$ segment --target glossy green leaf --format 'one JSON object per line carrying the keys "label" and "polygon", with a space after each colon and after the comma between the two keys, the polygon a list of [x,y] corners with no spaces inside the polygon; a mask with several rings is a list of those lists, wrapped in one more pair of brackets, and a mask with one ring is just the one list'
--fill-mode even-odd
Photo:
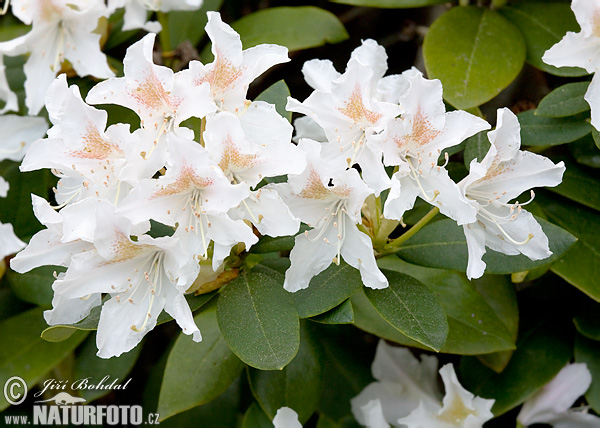
{"label": "glossy green leaf", "polygon": [[530,110],[518,114],[517,116],[521,126],[521,139],[522,145],[529,146],[549,146],[569,143],[577,140],[591,133],[592,127],[584,117],[580,115],[564,118],[554,118],[535,115],[535,110]]}
{"label": "glossy green leaf", "polygon": [[[568,145],[568,148],[571,154],[579,164],[596,169],[600,168],[600,150],[598,150],[597,144],[592,134],[589,134],[584,137]],[[597,171],[593,173],[597,175]]]}
{"label": "glossy green leaf", "polygon": [[[447,219],[427,225],[405,243],[397,253],[399,257],[411,263],[423,266],[446,269],[455,269],[465,272],[467,264],[467,247],[462,226],[457,226],[453,220]],[[550,264],[561,257],[575,242],[576,238],[565,230],[538,217],[537,219],[549,240],[549,247],[553,254],[547,259],[533,261],[523,255],[511,256],[499,253],[487,248],[483,260],[486,264],[486,272],[492,274],[503,274],[526,271],[541,266]]]}
{"label": "glossy green leaf", "polygon": [[321,46],[327,43],[339,43],[349,37],[343,25],[334,14],[323,9],[311,6],[300,6],[298,7],[273,7],[252,13],[233,23],[232,28],[239,33],[245,49],[264,43],[271,43],[284,46],[293,51]]}
{"label": "glossy green leaf", "polygon": [[54,266],[42,266],[24,274],[20,274],[8,269],[6,275],[6,280],[12,290],[21,300],[41,306],[51,307],[53,294],[52,285],[55,279],[53,272],[65,270]]}
{"label": "glossy green leaf", "polygon": [[341,263],[340,265],[332,264],[327,269],[311,279],[309,287],[291,294],[300,318],[307,318],[321,314],[337,306],[353,294],[362,287],[362,281],[358,270],[345,263]]}
{"label": "glossy green leaf", "polygon": [[[142,350],[142,345],[135,346],[132,350],[117,357],[106,359],[95,356],[98,350],[96,344],[96,339],[95,335],[89,335],[78,351],[75,366],[75,379],[88,379],[90,384],[99,384],[106,376],[110,376],[103,383],[109,386],[115,379],[118,384],[123,385],[127,384],[128,388],[134,389],[135,379],[128,382],[129,378],[127,376],[133,368]],[[79,391],[80,395],[88,401],[88,403],[110,393],[111,389],[83,389]]]}
{"label": "glossy green leaf", "polygon": [[448,334],[448,323],[444,309],[436,297],[426,285],[411,276],[393,271],[383,271],[389,282],[389,287],[378,290],[365,288],[365,293],[378,312],[395,328],[408,337],[433,349],[439,351],[445,344]]}
{"label": "glossy green leaf", "polygon": [[340,424],[337,423],[325,415],[321,414],[320,413],[316,428],[341,428]]}
{"label": "glossy green leaf", "polygon": [[522,68],[525,58],[525,45],[520,32],[508,21],[494,10],[467,6],[452,8],[436,20],[430,28],[424,40],[423,53],[428,77],[440,79],[444,88],[444,99],[457,108],[464,109],[478,106],[495,97],[514,80]]}
{"label": "glossy green leaf", "polygon": [[314,317],[310,318],[312,322],[313,321],[325,324],[350,324],[354,322],[354,314],[350,300],[346,300],[336,307],[324,313]]}
{"label": "glossy green leaf", "polygon": [[5,180],[9,182],[10,188],[8,192],[7,197],[2,199],[0,206],[0,221],[3,223],[11,223],[17,236],[23,239],[27,239],[42,228],[34,215],[31,200],[32,193],[47,199],[49,190],[55,182],[49,170],[35,171],[23,173],[18,170],[19,163],[6,160],[0,163],[0,174]]}
{"label": "glossy green leaf", "polygon": [[[86,318],[79,322],[71,325],[55,325],[47,328],[41,333],[42,338],[50,342],[59,342],[68,338],[78,330],[89,331],[97,329],[101,311],[101,307],[94,307]],[[186,300],[192,312],[209,302],[216,293],[214,292],[197,296],[189,295],[185,295]],[[157,319],[157,325],[173,320],[172,317],[165,312],[162,312]]]}
{"label": "glossy green leaf", "polygon": [[423,7],[438,4],[447,3],[449,0],[331,0],[331,2],[357,6],[384,8],[408,8]]}
{"label": "glossy green leaf", "polygon": [[256,97],[255,101],[263,101],[275,105],[276,111],[290,122],[292,118],[292,112],[288,112],[285,108],[287,101],[287,97],[290,96],[290,91],[284,80],[280,80],[269,87],[262,92]]}
{"label": "glossy green leaf", "polygon": [[595,300],[600,302],[600,277],[597,273],[597,269],[600,264],[600,213],[572,203],[565,203],[545,197],[543,206],[549,219],[571,232],[578,238],[578,242],[552,266],[552,271]]}
{"label": "glossy green leaf", "polygon": [[569,331],[556,324],[540,324],[520,337],[515,351],[508,365],[502,373],[498,374],[484,366],[474,357],[464,357],[461,362],[460,369],[464,387],[477,396],[485,398],[492,398],[496,400],[492,410],[496,417],[519,405],[555,376],[572,357],[572,340]]}
{"label": "glossy green leaf", "polygon": [[222,287],[218,302],[218,321],[223,335],[233,352],[248,365],[263,370],[279,370],[286,366],[297,353],[300,339],[298,315],[288,292],[283,289],[283,284],[279,278],[256,272],[243,274]]}
{"label": "glossy green leaf", "polygon": [[[4,386],[8,379],[14,376],[18,376],[24,379],[29,389],[36,384],[48,371],[54,367],[75,349],[86,337],[86,333],[80,332],[62,343],[50,343],[40,338],[40,333],[46,325],[42,315],[42,309],[36,308],[0,322],[0,367],[0,384]],[[3,393],[0,397],[0,411],[10,406]],[[17,391],[23,393],[22,389]]]}
{"label": "glossy green leaf", "polygon": [[203,340],[199,343],[194,342],[190,336],[180,333],[168,357],[160,393],[157,412],[163,420],[193,407],[209,402],[225,391],[238,376],[242,370],[244,365],[230,350],[219,329],[216,314],[216,305],[210,305],[193,319],[201,330]]}
{"label": "glossy green leaf", "polygon": [[302,329],[302,335],[300,347],[294,359],[285,367],[281,370],[258,370],[249,368],[248,375],[253,394],[269,418],[273,419],[280,408],[285,406],[293,409],[298,415],[299,420],[303,425],[315,411],[318,404],[322,369],[320,359],[321,355],[308,330]]}
{"label": "glossy green leaf", "polygon": [[591,173],[574,163],[565,160],[566,165],[566,169],[564,174],[562,183],[556,187],[548,188],[548,190],[594,209],[600,210],[600,192],[597,191],[600,189],[600,179],[591,175]]}
{"label": "glossy green leaf", "polygon": [[592,131],[592,136],[595,144],[598,149],[600,149],[600,132],[593,128]]}
{"label": "glossy green leaf", "polygon": [[468,168],[470,168],[470,164],[473,159],[475,159],[479,162],[481,162],[489,150],[491,145],[487,136],[487,131],[482,131],[473,136],[468,138],[465,142],[464,159],[464,165]]}
{"label": "glossy green leaf", "polygon": [[242,423],[242,428],[273,428],[273,423],[264,412],[257,403],[252,403],[244,415]]}
{"label": "glossy green leaf", "polygon": [[555,75],[564,76],[581,76],[587,74],[585,70],[573,67],[562,67],[558,68],[544,63],[541,59],[545,51],[560,41],[568,31],[578,32],[579,28],[569,4],[565,2],[518,2],[502,8],[498,11],[518,28],[522,34],[527,48],[527,61],[537,68]]}
{"label": "glossy green leaf", "polygon": [[578,335],[575,341],[575,362],[580,363],[585,363],[592,376],[592,382],[590,388],[585,392],[585,397],[590,406],[597,412],[600,411],[600,360],[598,357],[600,354],[600,342],[586,338],[582,336]]}
{"label": "glossy green leaf", "polygon": [[573,320],[574,323],[579,333],[588,338],[593,340],[600,341],[600,304],[594,302],[588,301],[581,311]]}
{"label": "glossy green leaf", "polygon": [[535,111],[535,115],[551,117],[563,117],[576,115],[590,110],[590,106],[584,98],[584,96],[589,86],[589,82],[576,82],[574,83],[568,83],[555,89],[543,98]]}
{"label": "glossy green leaf", "polygon": [[487,276],[480,280],[481,284],[469,281],[464,274],[452,271],[427,268],[409,264],[393,256],[389,256],[379,261],[380,267],[397,271],[413,276],[425,284],[433,291],[444,308],[448,318],[449,330],[448,338],[441,352],[468,355],[481,354],[514,349],[516,334],[514,330],[518,324],[518,318],[516,298],[511,284],[504,278]]}
{"label": "glossy green leaf", "polygon": [[205,34],[205,27],[208,21],[207,11],[218,11],[223,4],[223,0],[203,0],[202,7],[194,11],[172,11],[168,13],[168,23],[169,39],[172,50],[176,49],[183,42],[188,41],[193,46],[197,45]]}

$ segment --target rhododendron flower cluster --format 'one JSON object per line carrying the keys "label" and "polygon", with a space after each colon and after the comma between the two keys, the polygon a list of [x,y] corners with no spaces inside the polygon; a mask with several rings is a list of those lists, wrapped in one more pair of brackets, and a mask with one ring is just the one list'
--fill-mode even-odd
{"label": "rhododendron flower cluster", "polygon": [[[102,305],[97,337],[98,355],[106,358],[128,352],[154,327],[163,308],[196,342],[202,339],[183,294],[217,278],[262,236],[296,236],[283,288],[292,292],[308,287],[312,278],[334,263],[345,262],[359,271],[363,284],[374,289],[388,288],[388,281],[376,264],[376,255],[383,249],[372,243],[377,233],[363,219],[381,214],[369,210],[369,200],[389,191],[381,213],[394,225],[400,222],[419,197],[464,227],[469,253],[468,278],[481,277],[486,266],[481,260],[486,246],[506,254],[524,254],[533,260],[549,257],[548,241],[536,220],[512,199],[531,187],[559,184],[565,168],[541,156],[519,151],[518,120],[507,110],[499,110],[497,129],[489,133],[490,151],[481,162],[472,161],[470,174],[457,185],[445,169],[449,157],[442,152],[490,126],[486,121],[463,111],[445,112],[440,81],[427,79],[415,68],[398,75],[385,76],[388,55],[374,40],[366,40],[353,52],[345,71],[339,74],[328,60],[311,60],[304,65],[303,74],[315,91],[303,102],[288,98],[287,109],[306,115],[297,119],[296,144],[292,143],[292,125],[267,102],[247,100],[248,85],[271,66],[288,61],[286,48],[263,44],[243,51],[240,37],[215,13],[209,13],[206,30],[212,42],[213,63],[191,62],[188,69],[176,72],[153,62],[154,34],[149,34],[128,48],[124,61],[124,77],[112,77],[95,85],[83,100],[77,86],[68,86],[64,73],[50,84],[45,103],[52,124],[47,137],[33,142],[22,163],[22,172],[49,168],[59,179],[54,191],[56,207],[33,195],[34,213],[45,227],[10,264],[20,273],[42,265],[65,266],[54,282],[53,308],[44,314],[49,324],[72,324],[85,318],[94,307]],[[107,127],[107,113],[94,104],[116,104],[134,111],[141,121],[138,129],[119,123]],[[194,118],[202,123],[197,135],[183,123]],[[154,238],[157,223],[171,232]],[[22,245],[13,240],[5,245],[11,253]],[[287,182],[268,184],[269,178],[287,176]],[[309,228],[297,235],[302,221]],[[390,177],[385,168],[395,168]]]}

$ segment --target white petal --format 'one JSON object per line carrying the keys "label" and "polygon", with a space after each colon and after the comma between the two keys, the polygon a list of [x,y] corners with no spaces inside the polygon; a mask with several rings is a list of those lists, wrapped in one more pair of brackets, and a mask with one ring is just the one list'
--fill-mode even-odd
{"label": "white petal", "polygon": [[6,224],[0,223],[0,260],[9,255],[15,253],[25,247],[25,243],[22,242],[15,234],[13,230],[12,224],[8,223]]}
{"label": "white petal", "polygon": [[563,67],[567,66],[584,68],[589,73],[594,72],[600,65],[600,38],[593,36],[587,37],[580,33],[567,32],[563,39],[544,53],[542,60],[546,63],[558,67]]}
{"label": "white petal", "polygon": [[382,406],[380,400],[375,399],[370,401],[366,404],[360,407],[360,410],[362,414],[362,419],[357,418],[361,423],[369,428],[390,428],[390,425],[386,421],[383,414]]}
{"label": "white petal", "polygon": [[305,80],[313,89],[331,93],[331,82],[342,75],[335,69],[332,62],[328,60],[313,59],[305,62],[302,68],[302,72]]}
{"label": "white petal", "polygon": [[0,105],[3,101],[4,105],[0,109],[0,114],[1,114],[7,111],[18,111],[18,101],[17,96],[11,89],[6,78],[5,71],[5,67],[3,63],[3,56],[0,52]]}
{"label": "white petal", "polygon": [[600,127],[600,73],[595,73],[589,86],[584,97],[586,101],[587,101],[591,108],[591,124],[599,131]]}
{"label": "white petal", "polygon": [[397,420],[397,423],[401,424],[400,426],[408,428],[454,428],[462,425],[458,425],[452,424],[442,421],[437,418],[437,410],[439,407],[428,405],[423,402],[420,402],[418,407],[408,416]]}
{"label": "white petal", "polygon": [[302,426],[298,420],[298,416],[296,412],[292,409],[287,407],[281,407],[277,412],[273,420],[274,428],[302,428]]}
{"label": "white petal", "polygon": [[404,213],[413,207],[416,199],[420,195],[421,191],[414,180],[407,176],[403,176],[398,173],[392,175],[390,191],[386,200],[384,208],[384,218],[391,219],[401,220]]}
{"label": "white petal", "polygon": [[9,114],[0,116],[0,160],[7,159],[18,161],[22,159],[32,142],[44,136],[48,128],[46,120],[41,117],[20,116]]}
{"label": "white petal", "polygon": [[44,311],[44,318],[49,325],[68,324],[73,324],[80,321],[89,315],[92,308],[98,306],[102,303],[101,294],[99,293],[93,294],[84,299],[80,298],[67,298],[55,292],[52,302],[53,309]]}
{"label": "white petal", "polygon": [[466,272],[468,279],[472,279],[481,277],[485,270],[486,264],[482,260],[482,258],[485,253],[485,231],[476,223],[472,223],[463,225],[463,228],[467,244],[468,252],[468,263]]}
{"label": "white petal", "polygon": [[[363,283],[367,286],[374,289],[381,289],[389,286],[387,279],[377,266],[374,255],[371,239],[352,224],[346,224],[343,228],[343,241],[341,245],[341,257],[350,265],[359,269]],[[349,218],[345,220],[350,223],[352,222]]]}
{"label": "white petal", "polygon": [[165,311],[174,318],[185,335],[192,335],[193,340],[196,342],[200,342],[202,338],[200,331],[194,321],[191,310],[185,298],[182,293],[177,291],[174,287],[168,287],[168,285],[164,291],[166,295]]}

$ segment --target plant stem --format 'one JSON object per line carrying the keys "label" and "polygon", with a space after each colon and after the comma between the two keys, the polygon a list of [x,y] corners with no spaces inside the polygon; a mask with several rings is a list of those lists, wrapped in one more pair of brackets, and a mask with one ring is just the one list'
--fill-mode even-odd
{"label": "plant stem", "polygon": [[439,207],[433,207],[430,211],[415,224],[407,231],[399,237],[392,241],[385,247],[383,252],[379,256],[390,254],[396,252],[401,245],[415,234],[437,215],[439,212]]}
{"label": "plant stem", "polygon": [[157,12],[158,21],[161,23],[162,29],[159,34],[159,39],[163,58],[165,65],[170,67],[172,64],[172,50],[170,37],[168,16],[165,12]]}

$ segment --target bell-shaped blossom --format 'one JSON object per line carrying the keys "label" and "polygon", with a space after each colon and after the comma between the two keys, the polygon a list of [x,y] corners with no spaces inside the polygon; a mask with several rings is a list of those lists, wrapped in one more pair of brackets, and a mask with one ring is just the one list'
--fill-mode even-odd
{"label": "bell-shaped blossom", "polygon": [[22,160],[31,143],[44,136],[48,128],[46,120],[42,117],[20,116],[8,114],[6,115],[0,115],[0,161],[7,159],[14,161],[18,161]]}
{"label": "bell-shaped blossom", "polygon": [[463,194],[477,210],[476,220],[463,226],[467,242],[469,256],[468,260],[467,275],[470,279],[479,277],[484,273],[485,263],[481,260],[486,247],[505,254],[512,255],[523,254],[533,260],[545,259],[551,255],[548,245],[548,240],[540,225],[530,213],[521,208],[526,204],[509,203],[530,188],[542,186],[555,186],[561,183],[565,168],[563,162],[555,164],[547,158],[527,151],[520,151],[520,126],[517,118],[509,109],[498,109],[497,128],[487,134],[491,147],[482,161],[473,160],[470,165],[470,173],[458,184]]}
{"label": "bell-shaped blossom", "polygon": [[339,264],[342,258],[350,265],[359,269],[363,282],[366,286],[377,289],[388,287],[388,282],[377,266],[370,238],[356,227],[362,222],[361,209],[366,197],[372,194],[372,190],[363,182],[355,169],[346,169],[345,161],[336,163],[321,158],[322,144],[311,140],[302,140],[298,146],[307,154],[307,167],[301,175],[289,174],[287,183],[266,186],[276,189],[290,208],[291,212],[313,229],[295,237],[295,246],[290,255],[291,267],[286,271],[284,289],[292,292],[308,287],[311,278],[324,270],[333,262]]}
{"label": "bell-shaped blossom", "polygon": [[[261,123],[250,124],[247,119],[248,112],[242,116],[246,119],[243,123],[234,115],[228,112],[222,112],[207,119],[206,130],[203,135],[206,149],[210,156],[219,166],[232,184],[245,184],[250,191],[248,197],[241,204],[230,211],[232,218],[249,220],[263,234],[271,236],[284,236],[296,234],[299,227],[299,220],[294,217],[277,192],[272,189],[264,188],[253,190],[265,177],[273,177],[288,174],[300,174],[306,167],[305,153],[290,142],[292,129],[288,121],[277,114],[273,106],[263,103],[253,103],[249,108],[249,112],[260,110],[274,114],[260,115],[256,119],[262,119]],[[263,133],[245,132],[252,125]]]}
{"label": "bell-shaped blossom", "polygon": [[128,47],[124,60],[124,77],[110,79],[99,83],[90,90],[86,98],[87,102],[91,104],[117,104],[128,108],[136,112],[140,118],[142,127],[155,130],[156,135],[154,139],[157,143],[159,138],[166,133],[172,131],[183,121],[191,117],[203,117],[216,109],[208,95],[208,85],[203,85],[196,87],[190,86],[180,73],[174,73],[170,68],[153,64],[152,54],[156,34],[148,34],[141,40]]}
{"label": "bell-shaped blossom", "polygon": [[251,230],[242,220],[233,220],[226,214],[230,209],[240,204],[249,195],[247,187],[240,184],[232,185],[217,165],[211,161],[205,149],[194,141],[181,138],[173,134],[168,134],[167,139],[169,151],[166,174],[157,179],[141,180],[119,208],[119,212],[136,223],[152,219],[171,226],[178,225],[175,236],[182,240],[184,248],[198,260],[206,259],[209,255],[209,243],[214,241],[213,270],[217,269],[235,244],[244,242],[247,249],[258,240]]}
{"label": "bell-shaped blossom", "polygon": [[445,389],[443,397],[437,383],[437,358],[433,356],[423,355],[420,361],[412,355],[408,349],[390,346],[380,339],[371,371],[376,381],[367,386],[359,395],[351,400],[352,410],[356,418],[361,424],[371,428],[389,428],[390,425],[411,428],[481,428],[485,422],[493,417],[491,410],[494,400],[488,400],[475,396],[460,385],[452,364],[447,364],[439,370]]}
{"label": "bell-shaped blossom", "polygon": [[[558,67],[564,67],[568,66],[584,68],[589,73],[596,73],[600,67],[600,0],[572,0],[571,7],[581,28],[580,33],[568,32],[562,40],[553,46],[543,55],[542,60],[548,64]],[[591,110],[592,124],[596,129],[600,129],[600,78],[595,75],[585,95],[586,101],[590,104]]]}
{"label": "bell-shaped blossom", "polygon": [[198,265],[174,237],[151,238],[146,235],[139,235],[136,240],[132,240],[132,227],[126,219],[115,215],[113,207],[107,203],[98,205],[97,216],[97,228],[94,235],[94,250],[73,255],[67,272],[52,285],[56,296],[64,297],[63,303],[69,299],[84,298],[106,292],[111,298],[103,305],[98,326],[97,338],[98,356],[105,358],[119,355],[130,350],[138,344],[146,333],[154,328],[159,314],[164,310],[175,319],[185,334],[192,335],[195,342],[201,340],[201,335],[193,320],[192,313],[182,293],[193,283],[198,271]]}
{"label": "bell-shaped blossom", "polygon": [[576,400],[587,391],[591,384],[592,377],[586,363],[574,363],[566,366],[548,383],[525,401],[517,417],[518,421],[525,427],[535,424],[549,424],[556,428],[596,428],[600,426],[600,417],[586,413],[588,409],[571,409]]}
{"label": "bell-shaped blossom", "polygon": [[19,108],[17,95],[12,91],[9,85],[6,76],[3,56],[0,52],[0,115],[8,111],[18,111]]}
{"label": "bell-shaped blossom", "polygon": [[242,44],[239,34],[221,20],[220,14],[216,12],[208,12],[208,22],[206,26],[206,31],[212,43],[211,50],[214,56],[214,62],[205,65],[198,61],[190,61],[189,70],[183,71],[192,85],[202,85],[208,83],[210,90],[210,95],[220,110],[228,110],[234,112],[240,112],[245,108],[247,91],[250,83],[272,66],[289,61],[287,48],[278,45],[262,44],[242,51]]}
{"label": "bell-shaped blossom", "polygon": [[108,7],[111,13],[118,8],[124,8],[124,22],[122,30],[126,31],[139,28],[154,33],[161,31],[162,27],[159,22],[153,21],[147,21],[148,11],[156,11],[167,12],[173,10],[188,10],[186,11],[196,10],[201,7],[203,0],[108,0]]}
{"label": "bell-shaped blossom", "polygon": [[405,212],[413,207],[415,200],[419,197],[440,209],[442,213],[454,219],[460,224],[469,223],[475,221],[475,211],[461,194],[456,184],[452,181],[444,167],[438,165],[438,160],[443,150],[461,143],[464,139],[490,127],[486,121],[463,111],[446,112],[442,96],[442,86],[440,80],[426,80],[418,69],[414,68],[403,73],[410,86],[400,101],[405,110],[401,117],[391,121],[382,133],[370,139],[368,144],[375,151],[383,152],[384,165],[397,166],[398,170],[392,177],[391,189],[384,208],[384,217],[400,220]]}
{"label": "bell-shaped blossom", "polygon": [[100,50],[100,34],[94,33],[100,18],[108,16],[108,10],[103,1],[95,0],[13,0],[12,5],[13,13],[27,24],[32,24],[31,32],[12,40],[0,43],[0,53],[12,56],[31,53],[24,67],[25,79],[26,104],[31,115],[37,114],[43,106],[45,93],[61,68],[63,61],[67,60],[80,77],[89,75],[99,78],[108,78],[114,75],[107,63],[106,57]]}
{"label": "bell-shaped blossom", "polygon": [[[372,135],[382,131],[387,123],[404,111],[401,107],[395,103],[383,101],[377,88],[387,68],[387,56],[384,49],[372,40],[365,40],[362,45],[354,51],[343,75],[337,72],[330,61],[322,60],[312,60],[304,64],[302,71],[306,80],[315,90],[305,101],[301,102],[288,97],[287,109],[307,116],[322,128],[327,139],[322,156],[343,161],[349,166],[356,164],[360,165],[365,182],[377,193],[389,186],[389,180],[381,163],[381,155],[369,147],[367,143]],[[404,90],[406,85],[397,86]]]}
{"label": "bell-shaped blossom", "polygon": [[276,414],[273,420],[274,428],[303,428],[299,421],[297,413],[292,409],[288,407],[283,407],[278,409]]}

